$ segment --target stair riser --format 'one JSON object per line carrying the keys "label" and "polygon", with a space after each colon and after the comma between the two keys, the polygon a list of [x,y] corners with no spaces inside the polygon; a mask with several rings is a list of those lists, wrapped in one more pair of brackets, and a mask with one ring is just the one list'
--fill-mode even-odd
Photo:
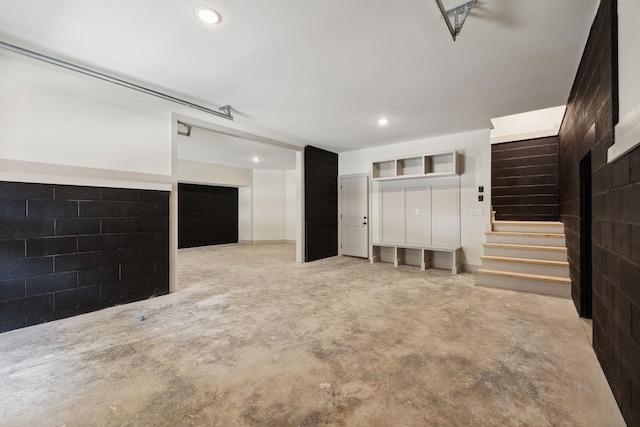
{"label": "stair riser", "polygon": [[560,247],[565,247],[565,237],[559,238],[541,237],[535,236],[531,237],[527,236],[491,235],[486,235],[486,242],[489,243],[517,244],[524,245],[547,246]]}
{"label": "stair riser", "polygon": [[491,260],[482,260],[482,268],[484,269],[509,272],[531,274],[567,278],[569,278],[569,270],[567,266],[556,266],[542,265],[523,263],[508,262]]}
{"label": "stair riser", "polygon": [[493,223],[493,231],[504,232],[528,232],[549,233],[553,233],[564,234],[564,225],[556,225],[534,226],[528,226],[525,224],[512,225]]}
{"label": "stair riser", "polygon": [[571,289],[570,285],[552,283],[532,280],[502,277],[486,275],[478,275],[477,285],[480,286],[496,288],[547,295],[565,298],[571,298]]}
{"label": "stair riser", "polygon": [[496,248],[490,247],[484,247],[484,255],[520,258],[535,259],[557,261],[567,261],[567,257],[566,252],[549,251],[526,249]]}

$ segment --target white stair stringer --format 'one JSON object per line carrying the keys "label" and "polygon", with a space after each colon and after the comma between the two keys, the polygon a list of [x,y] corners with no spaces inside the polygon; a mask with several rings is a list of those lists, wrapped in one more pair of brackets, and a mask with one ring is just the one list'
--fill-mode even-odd
{"label": "white stair stringer", "polygon": [[549,295],[566,298],[571,298],[571,290],[563,224],[559,222],[507,221],[498,221],[492,220],[492,231],[485,233],[487,243],[483,244],[482,268],[478,272],[477,286],[483,286]]}

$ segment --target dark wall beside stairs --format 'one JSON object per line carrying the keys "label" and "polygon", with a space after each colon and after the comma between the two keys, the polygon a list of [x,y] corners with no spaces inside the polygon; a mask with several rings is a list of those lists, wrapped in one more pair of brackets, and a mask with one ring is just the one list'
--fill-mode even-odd
{"label": "dark wall beside stairs", "polygon": [[338,255],[338,190],[337,186],[338,168],[338,154],[310,146],[306,146],[304,154],[305,202],[305,261],[307,262]]}
{"label": "dark wall beside stairs", "polygon": [[238,243],[238,188],[200,185],[178,183],[178,248],[184,248],[231,243]]}
{"label": "dark wall beside stairs", "polygon": [[618,120],[617,83],[617,30],[616,1],[602,0],[587,43],[572,89],[566,114],[559,134],[560,160],[561,218],[565,225],[572,286],[572,298],[580,312],[580,208],[579,161],[591,153],[592,199],[592,239],[593,341],[594,349],[627,423],[636,426],[640,425],[640,149],[636,149],[613,163],[607,163],[607,151],[614,141],[613,129]]}
{"label": "dark wall beside stairs", "polygon": [[559,198],[558,137],[548,137],[529,140],[496,144],[492,145],[492,205],[498,220],[537,221],[557,221],[560,215]]}
{"label": "dark wall beside stairs", "polygon": [[0,332],[6,331],[101,309],[107,307],[169,293],[169,192],[143,190],[25,183],[0,182]]}

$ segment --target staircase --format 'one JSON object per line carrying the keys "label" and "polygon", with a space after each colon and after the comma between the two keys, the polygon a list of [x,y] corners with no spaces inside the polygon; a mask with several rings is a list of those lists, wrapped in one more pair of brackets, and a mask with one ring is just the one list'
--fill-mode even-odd
{"label": "staircase", "polygon": [[557,222],[517,221],[495,221],[495,211],[492,216],[492,231],[485,232],[487,242],[483,244],[485,255],[481,256],[482,268],[478,271],[479,275],[477,285],[482,286],[500,288],[570,298],[571,289],[563,223]]}

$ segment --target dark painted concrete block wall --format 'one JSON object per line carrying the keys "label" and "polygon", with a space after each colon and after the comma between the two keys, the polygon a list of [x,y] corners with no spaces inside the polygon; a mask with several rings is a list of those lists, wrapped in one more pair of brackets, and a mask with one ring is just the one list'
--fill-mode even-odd
{"label": "dark painted concrete block wall", "polygon": [[338,190],[337,186],[338,168],[338,154],[306,145],[304,154],[305,172],[305,262],[307,262],[338,255]]}
{"label": "dark painted concrete block wall", "polygon": [[559,134],[560,154],[561,216],[565,225],[572,283],[572,298],[580,311],[580,251],[579,162],[587,153],[591,152],[592,170],[592,259],[594,349],[628,425],[640,425],[640,243],[640,148],[635,150],[613,163],[607,163],[607,151],[614,141],[614,127],[618,119],[617,84],[617,6],[615,0],[602,0],[588,40],[570,97],[567,111]]}
{"label": "dark painted concrete block wall", "polygon": [[6,331],[71,316],[167,293],[169,288],[169,192],[158,191],[24,183],[0,182],[0,332]]}
{"label": "dark painted concrete block wall", "polygon": [[185,248],[238,242],[238,188],[187,184],[179,183],[178,188],[178,242],[179,248]]}
{"label": "dark painted concrete block wall", "polygon": [[557,221],[560,215],[559,196],[558,137],[548,137],[536,139],[498,144],[492,145],[492,205],[496,213],[496,219],[501,220]]}

